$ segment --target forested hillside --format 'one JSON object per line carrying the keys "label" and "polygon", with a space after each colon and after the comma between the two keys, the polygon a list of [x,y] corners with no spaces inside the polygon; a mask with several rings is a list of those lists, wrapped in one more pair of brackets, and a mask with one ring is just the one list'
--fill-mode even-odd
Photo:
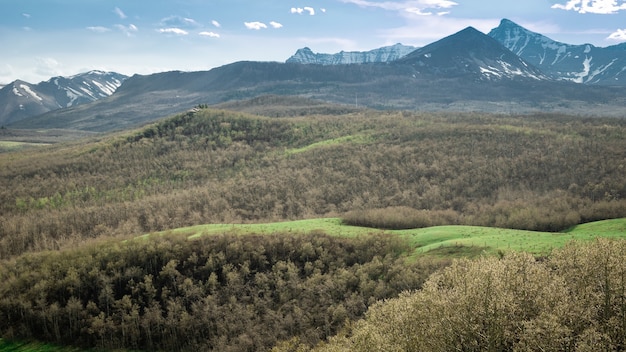
{"label": "forested hillside", "polygon": [[466,224],[557,231],[585,221],[626,216],[626,123],[624,119],[578,118],[556,115],[505,116],[472,114],[440,114],[364,111],[338,115],[270,118],[220,110],[196,109],[134,131],[103,137],[98,141],[59,145],[42,149],[0,154],[0,180],[4,186],[0,191],[0,258],[7,258],[27,251],[64,248],[95,237],[138,234],[202,223],[255,222],[339,215],[349,211],[405,206],[413,209],[438,211],[446,223]]}
{"label": "forested hillside", "polygon": [[377,300],[393,297],[405,290],[419,288],[428,276],[446,262],[427,260],[408,262],[403,259],[408,245],[395,236],[372,236],[355,239],[334,238],[317,233],[306,236],[279,235],[257,236],[207,236],[191,241],[179,236],[174,236],[85,246],[77,250],[32,254],[4,264],[0,271],[0,336],[24,340],[32,339],[88,348],[160,350],[165,351],[267,351],[279,341],[295,337],[311,346],[336,333],[349,320],[356,320]]}
{"label": "forested hillside", "polygon": [[[435,114],[342,109],[322,104],[310,109],[303,105],[281,111],[256,106],[257,100],[231,107],[281,117],[266,117],[202,106],[138,129],[81,141],[0,154],[0,267],[0,336],[6,339],[35,340],[87,348],[180,351],[212,351],[307,350],[339,333],[323,350],[394,347],[406,343],[394,335],[393,324],[420,331],[419,324],[388,312],[408,302],[437,322],[456,321],[436,330],[423,330],[406,346],[427,346],[422,350],[448,350],[463,346],[504,349],[557,339],[552,346],[574,348],[623,347],[623,277],[623,242],[600,243],[600,249],[570,249],[538,262],[524,255],[456,263],[450,269],[428,277],[451,262],[415,254],[410,238],[378,232],[358,237],[330,236],[318,230],[301,233],[193,235],[193,239],[173,233],[147,233],[206,223],[249,223],[336,216],[348,223],[384,228],[463,224],[559,232],[581,222],[626,216],[626,120],[543,115]],[[357,323],[375,302],[396,297],[402,292],[414,292],[371,308],[365,321]],[[525,321],[502,324],[500,314],[524,317]],[[448,338],[461,328],[468,328],[462,341]],[[521,285],[512,278],[521,273],[530,280]],[[587,331],[575,319],[591,326]],[[471,281],[458,282],[459,274]]]}
{"label": "forested hillside", "polygon": [[604,351],[624,351],[626,347],[626,306],[624,301],[626,266],[626,242],[599,240],[590,245],[572,244],[554,252],[547,261],[539,261],[525,253],[511,253],[502,259],[490,258],[457,261],[451,266],[431,276],[422,290],[402,293],[399,298],[381,302],[369,310],[365,318],[347,329],[328,343],[312,349],[295,338],[282,344],[272,352],[299,351],[333,352],[396,351],[571,351],[581,352]]}

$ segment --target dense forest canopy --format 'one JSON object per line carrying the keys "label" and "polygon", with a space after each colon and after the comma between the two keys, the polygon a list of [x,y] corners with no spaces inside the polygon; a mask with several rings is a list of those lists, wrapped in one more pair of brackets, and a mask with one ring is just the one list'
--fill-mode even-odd
{"label": "dense forest canopy", "polygon": [[[626,347],[626,305],[624,297],[626,290],[626,241],[599,240],[589,245],[572,244],[554,252],[548,260],[540,261],[525,253],[510,253],[502,259],[491,257],[473,261],[462,260],[431,276],[422,290],[402,293],[398,298],[379,303],[370,309],[365,318],[344,331],[328,343],[311,350],[318,352],[363,351],[572,351],[580,352],[603,351],[624,351]],[[284,342],[272,351],[310,351],[306,344],[295,338]]]}
{"label": "dense forest canopy", "polygon": [[0,259],[33,250],[54,249],[104,235],[129,235],[204,223],[254,222],[341,215],[347,212],[403,206],[419,210],[439,211],[445,217],[433,221],[524,229],[558,231],[578,223],[626,216],[626,123],[624,119],[578,118],[556,115],[507,116],[476,114],[434,114],[399,112],[362,111],[336,115],[315,115],[287,118],[269,118],[222,110],[202,109],[186,112],[132,132],[103,137],[98,141],[59,145],[43,149],[0,154],[0,179],[4,187],[0,191]]}
{"label": "dense forest canopy", "polygon": [[304,236],[290,234],[258,236],[205,236],[192,241],[180,236],[168,236],[83,246],[79,249],[25,255],[0,267],[0,336],[16,339],[34,339],[82,347],[119,348],[172,351],[186,350],[243,351],[267,351],[279,341],[295,337],[311,346],[334,334],[349,320],[357,320],[375,301],[396,296],[402,291],[419,288],[428,276],[446,262],[429,259],[406,261],[407,243],[396,236],[370,236],[348,239],[316,233]]}
{"label": "dense forest canopy", "polygon": [[[266,108],[275,118],[202,106],[138,129],[42,148],[0,154],[0,263],[0,337],[106,349],[257,351],[307,351],[338,333],[337,337],[316,347],[325,350],[419,350],[446,351],[462,347],[468,350],[577,350],[624,350],[626,309],[624,305],[624,242],[597,242],[588,247],[573,245],[541,261],[521,253],[452,263],[447,260],[416,256],[409,239],[381,233],[351,238],[332,237],[318,230],[307,234],[238,235],[234,234],[181,236],[165,230],[206,223],[252,223],[333,216],[342,218],[344,223],[380,228],[405,228],[460,224],[560,232],[576,224],[602,219],[626,217],[626,119],[572,117],[546,114],[513,116],[468,113],[440,114],[344,109],[323,105],[310,109],[301,106],[282,112]],[[413,330],[408,341],[397,326]],[[431,320],[437,329],[420,329]]]}

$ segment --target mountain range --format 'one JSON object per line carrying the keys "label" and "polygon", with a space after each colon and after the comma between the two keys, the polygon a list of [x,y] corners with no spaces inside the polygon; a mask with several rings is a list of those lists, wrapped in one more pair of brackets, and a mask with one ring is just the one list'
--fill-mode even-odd
{"label": "mountain range", "polygon": [[500,42],[508,49],[529,63],[540,69],[543,73],[552,78],[587,84],[626,86],[626,43],[602,48],[590,44],[572,45],[559,42],[537,33],[528,30],[507,19],[503,19],[499,26],[490,31],[488,35]]}
{"label": "mountain range", "polygon": [[297,50],[295,54],[286,60],[287,63],[316,64],[325,65],[348,64],[356,64],[380,62],[387,62],[394,61],[403,57],[416,49],[414,46],[407,46],[399,43],[391,46],[387,46],[372,50],[363,52],[355,51],[347,52],[343,51],[334,54],[314,53],[311,49],[307,47]]}
{"label": "mountain range", "polygon": [[94,101],[112,95],[128,76],[113,72],[91,71],[69,77],[54,77],[47,81],[34,84],[18,80],[0,88],[0,124],[3,125],[29,117],[39,115],[50,111],[74,106]]}
{"label": "mountain range", "polygon": [[[218,67],[208,71],[190,72],[173,71],[147,75],[135,75],[126,79],[112,95],[86,104],[76,105],[13,121],[9,126],[13,128],[66,128],[90,131],[109,131],[131,127],[191,108],[199,104],[216,104],[273,95],[292,96],[339,104],[353,108],[398,109],[433,111],[445,110],[508,113],[555,112],[591,116],[622,116],[626,99],[625,88],[596,81],[583,80],[584,85],[571,78],[577,71],[573,60],[571,71],[556,69],[547,72],[538,66],[525,59],[524,55],[531,53],[530,44],[514,53],[506,46],[514,41],[502,43],[497,38],[513,38],[513,33],[523,34],[529,43],[544,43],[541,35],[526,30],[504,19],[499,26],[487,35],[470,27],[391,61],[344,64],[314,64],[242,61]],[[554,61],[552,68],[565,63],[565,59]],[[605,49],[619,53],[619,47]],[[12,91],[12,86],[7,86],[2,91]],[[573,51],[566,56],[576,59]],[[557,45],[546,44],[546,48]]]}

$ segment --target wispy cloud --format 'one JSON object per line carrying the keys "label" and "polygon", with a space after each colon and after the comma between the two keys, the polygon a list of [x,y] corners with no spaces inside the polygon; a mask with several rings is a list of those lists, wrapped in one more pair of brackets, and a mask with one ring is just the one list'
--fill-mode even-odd
{"label": "wispy cloud", "polygon": [[221,27],[221,25],[218,21],[214,20],[211,23],[214,27],[219,28]]}
{"label": "wispy cloud", "polygon": [[261,22],[256,21],[254,22],[244,22],[245,27],[252,30],[257,30],[264,29],[268,28],[266,24]]}
{"label": "wispy cloud", "polygon": [[55,58],[49,57],[39,57],[35,59],[36,64],[35,67],[35,72],[40,75],[49,77],[58,76],[61,74],[61,65]]}
{"label": "wispy cloud", "polygon": [[191,18],[184,17],[178,16],[168,16],[170,17],[163,18],[160,23],[162,27],[175,28],[179,28],[192,29],[202,27],[198,22]]}
{"label": "wispy cloud", "polygon": [[[395,1],[388,1],[378,2],[366,0],[340,0],[341,2],[353,4],[362,7],[378,8],[390,11],[396,11],[402,13],[408,13],[422,16],[433,15],[433,12],[428,10],[449,9],[459,4],[449,0],[417,0]],[[446,14],[449,12],[438,11],[437,14],[441,15]]]}
{"label": "wispy cloud", "polygon": [[161,33],[168,34],[183,35],[187,35],[190,33],[180,28],[176,28],[174,27],[172,28],[164,28],[158,29],[158,32]]}
{"label": "wispy cloud", "polygon": [[114,13],[121,19],[126,19],[127,17],[127,16],[119,7],[115,7],[113,10]]}
{"label": "wispy cloud", "polygon": [[5,83],[12,79],[13,73],[14,75],[14,70],[12,66],[8,64],[2,64],[4,65],[0,65],[0,83]]}
{"label": "wispy cloud", "polygon": [[106,27],[100,26],[89,26],[91,27],[87,27],[87,30],[97,33],[103,33],[110,32],[111,30],[111,29]]}
{"label": "wispy cloud", "polygon": [[577,12],[583,14],[587,13],[596,14],[615,14],[622,10],[626,10],[626,0],[569,0],[564,4],[560,3],[552,5],[551,8]]}
{"label": "wispy cloud", "polygon": [[626,41],[626,29],[618,29],[607,37],[606,39],[620,41]]}
{"label": "wispy cloud", "polygon": [[290,9],[290,12],[296,14],[303,14],[304,12],[308,12],[311,16],[315,15],[315,9],[307,6],[308,7],[299,8],[301,7],[296,8],[294,7]]}
{"label": "wispy cloud", "polygon": [[131,24],[127,26],[125,25],[118,24],[114,26],[116,28],[128,36],[131,36],[139,30],[138,27],[133,24]]}
{"label": "wispy cloud", "polygon": [[218,38],[221,36],[217,33],[216,33],[208,31],[202,31],[204,32],[200,32],[199,35],[202,36],[213,38]]}
{"label": "wispy cloud", "polygon": [[282,24],[274,21],[271,21],[270,24],[273,28],[278,29],[278,28],[282,28],[283,26]]}
{"label": "wispy cloud", "polygon": [[30,19],[32,17],[31,14],[27,13],[22,13],[22,16],[28,19]]}
{"label": "wispy cloud", "polygon": [[414,14],[421,16],[429,16],[433,14],[432,12],[425,12],[421,9],[417,8],[408,8],[407,7],[406,12]]}

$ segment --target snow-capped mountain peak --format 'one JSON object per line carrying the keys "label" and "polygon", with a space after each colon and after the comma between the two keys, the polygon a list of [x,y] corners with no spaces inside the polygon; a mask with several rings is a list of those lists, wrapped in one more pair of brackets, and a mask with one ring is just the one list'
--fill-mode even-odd
{"label": "snow-capped mountain peak", "polygon": [[347,52],[343,51],[334,54],[314,53],[310,48],[306,47],[297,50],[295,54],[285,61],[288,63],[313,64],[329,65],[344,64],[356,64],[380,62],[389,62],[394,61],[406,55],[416,49],[415,47],[398,44],[383,47],[364,52],[354,51]]}
{"label": "snow-capped mountain peak", "polygon": [[554,79],[572,81],[578,83],[616,85],[626,85],[625,69],[626,65],[626,45],[620,45],[604,48],[597,47],[590,44],[572,45],[555,41],[541,34],[526,29],[507,19],[503,19],[499,26],[490,31],[488,35],[500,42],[507,48],[528,62],[540,69],[547,75]]}
{"label": "snow-capped mountain peak", "polygon": [[31,116],[42,114],[49,111],[94,101],[112,95],[127,77],[121,74],[96,70],[67,77],[55,77],[35,85],[19,80],[0,88],[0,124],[12,122]]}
{"label": "snow-capped mountain peak", "polygon": [[482,80],[495,80],[517,78],[525,78],[538,80],[547,78],[542,72],[523,60],[492,38],[470,26],[463,30],[416,50],[398,61],[411,65],[420,73],[438,75],[447,77],[472,76]]}

